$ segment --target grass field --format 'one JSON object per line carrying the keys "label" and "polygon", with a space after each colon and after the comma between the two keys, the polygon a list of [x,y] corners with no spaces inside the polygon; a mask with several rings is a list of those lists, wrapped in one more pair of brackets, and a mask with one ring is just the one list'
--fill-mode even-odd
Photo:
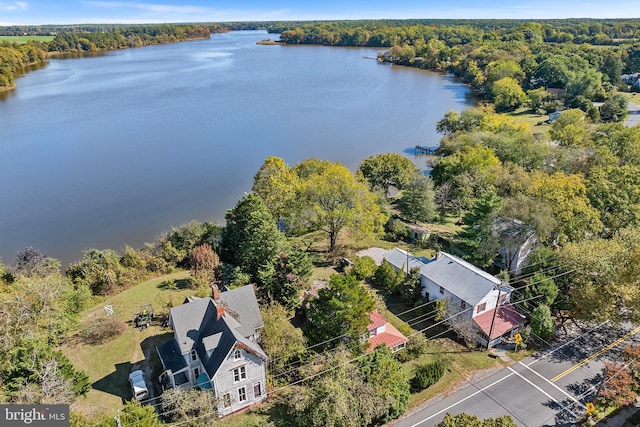
{"label": "grass field", "polygon": [[531,113],[528,107],[524,107],[517,110],[507,114],[522,123],[527,123],[529,126],[532,133],[542,133],[547,138],[549,134],[550,125],[546,123],[547,118],[548,120],[548,115],[542,115]]}
{"label": "grass field", "polygon": [[[122,405],[123,401],[130,398],[128,375],[134,366],[141,363],[150,357],[156,357],[155,346],[172,336],[170,330],[162,328],[160,324],[152,324],[149,328],[142,330],[135,328],[132,323],[134,316],[139,310],[140,305],[147,304],[153,305],[155,315],[159,314],[167,303],[180,304],[186,296],[193,294],[192,290],[184,289],[185,280],[190,274],[184,270],[176,273],[149,280],[107,299],[84,312],[82,316],[82,325],[94,318],[105,316],[104,306],[108,304],[112,306],[116,317],[121,320],[127,322],[127,330],[113,340],[101,345],[91,345],[83,342],[77,333],[68,338],[61,349],[72,361],[75,367],[87,372],[92,382],[92,388],[86,398],[80,398],[72,405],[72,409],[88,415],[100,413],[114,414]],[[174,290],[166,287],[166,280],[175,280],[178,288]],[[156,361],[150,360],[156,368],[153,375],[159,374]]]}
{"label": "grass field", "polygon": [[[92,388],[87,397],[78,399],[72,406],[72,410],[91,416],[104,413],[112,416],[131,396],[127,378],[132,369],[142,367],[149,374],[147,384],[151,386],[160,373],[162,367],[154,347],[173,336],[171,330],[162,327],[160,321],[143,330],[134,327],[132,321],[140,306],[146,304],[153,304],[154,314],[168,311],[168,306],[180,305],[186,296],[192,295],[193,291],[186,288],[187,271],[180,271],[173,274],[146,281],[119,294],[109,297],[82,313],[82,325],[93,319],[105,316],[104,305],[112,305],[114,312],[113,316],[127,323],[127,329],[118,337],[101,345],[92,345],[85,342],[80,335],[82,327],[67,339],[61,349],[72,361],[74,366],[87,372],[92,382]],[[501,367],[502,363],[497,359],[491,358],[484,352],[472,351],[448,338],[440,337],[429,341],[429,349],[425,355],[402,366],[408,377],[413,378],[416,364],[425,364],[437,359],[445,361],[447,365],[445,375],[435,385],[410,397],[410,406],[414,407],[439,394],[449,392],[478,370]],[[338,273],[335,262],[339,256],[354,257],[356,251],[373,245],[389,249],[397,246],[419,255],[432,256],[434,251],[403,243],[374,240],[357,243],[346,235],[340,239],[340,253],[331,255],[326,252],[326,236],[321,233],[301,237],[298,243],[309,249],[314,263],[313,278],[327,279],[332,274]],[[263,425],[274,416],[272,405],[260,405],[255,411],[223,419],[220,425],[228,427],[255,426]],[[398,317],[394,313],[406,312],[406,307],[398,298],[385,296],[387,310],[382,307],[386,319],[396,326],[421,314],[417,312],[411,312]],[[441,232],[454,231],[453,220],[446,224]],[[431,323],[422,321],[412,326],[416,329],[422,329]],[[173,281],[176,286],[167,286],[167,281]],[[160,390],[154,390],[154,395],[158,395]]]}
{"label": "grass field", "polygon": [[489,356],[486,352],[473,351],[446,338],[439,338],[429,341],[429,348],[426,354],[415,360],[403,364],[403,368],[409,378],[413,378],[416,365],[423,365],[439,359],[445,362],[446,368],[445,373],[439,381],[430,387],[418,393],[411,394],[409,400],[409,410],[440,394],[452,392],[455,387],[464,382],[472,373],[495,368],[500,368],[504,366],[500,360]]}
{"label": "grass field", "polygon": [[16,43],[25,43],[31,40],[39,41],[45,43],[46,43],[54,39],[54,36],[0,36],[0,42],[5,41]]}
{"label": "grass field", "polygon": [[640,93],[632,92],[625,92],[619,91],[615,93],[617,93],[623,95],[628,101],[637,105],[640,105]]}

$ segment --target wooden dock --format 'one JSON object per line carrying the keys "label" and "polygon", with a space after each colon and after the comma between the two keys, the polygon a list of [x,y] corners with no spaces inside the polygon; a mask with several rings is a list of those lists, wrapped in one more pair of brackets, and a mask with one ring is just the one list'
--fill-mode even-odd
{"label": "wooden dock", "polygon": [[416,155],[435,155],[436,153],[436,148],[434,147],[426,147],[418,145],[416,145],[414,149]]}

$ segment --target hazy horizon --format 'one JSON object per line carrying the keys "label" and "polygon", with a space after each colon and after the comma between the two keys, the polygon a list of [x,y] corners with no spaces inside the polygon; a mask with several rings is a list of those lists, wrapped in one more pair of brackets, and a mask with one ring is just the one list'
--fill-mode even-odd
{"label": "hazy horizon", "polygon": [[6,1],[0,0],[0,25],[45,25],[115,23],[129,24],[136,23],[170,23],[250,21],[393,19],[556,19],[579,18],[607,19],[640,17],[640,3],[626,0],[614,0],[606,2],[567,0],[563,2],[543,0],[537,2],[523,1],[513,1],[506,4],[497,0],[486,0],[481,5],[471,0],[460,0],[454,3],[445,3],[438,1],[399,0],[391,5],[388,1],[374,0],[343,1],[331,0],[316,4],[304,4],[290,0],[274,1],[252,0],[221,0],[214,3],[206,0],[189,0],[183,3],[175,0],[96,1],[88,0],[44,0]]}

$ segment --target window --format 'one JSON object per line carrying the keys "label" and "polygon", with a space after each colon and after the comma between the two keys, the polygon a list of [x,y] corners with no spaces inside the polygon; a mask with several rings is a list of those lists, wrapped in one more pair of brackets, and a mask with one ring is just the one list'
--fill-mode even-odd
{"label": "window", "polygon": [[485,311],[486,307],[486,303],[483,303],[477,306],[477,313],[481,313],[481,312]]}
{"label": "window", "polygon": [[224,407],[228,407],[231,406],[231,396],[229,393],[225,393],[223,397],[223,401]]}
{"label": "window", "polygon": [[196,361],[197,359],[197,354],[196,350],[192,350],[191,353],[191,357],[192,361]]}
{"label": "window", "polygon": [[199,376],[200,375],[199,368],[194,368],[194,377],[197,381],[197,379]]}
{"label": "window", "polygon": [[463,309],[467,308],[466,307],[466,304],[464,300],[461,300],[460,304],[460,308]]}
{"label": "window", "polygon": [[240,360],[242,357],[242,353],[240,349],[236,349],[234,353],[234,360]]}
{"label": "window", "polygon": [[441,285],[439,288],[439,290],[440,294],[444,294],[444,289]]}
{"label": "window", "polygon": [[256,398],[262,396],[262,394],[261,383],[259,382],[254,384],[253,385],[254,398]]}
{"label": "window", "polygon": [[243,402],[247,400],[246,388],[244,387],[242,387],[238,389],[238,398],[239,402]]}
{"label": "window", "polygon": [[246,374],[246,370],[244,366],[243,366],[233,370],[234,380],[234,382],[238,382],[246,379],[247,378]]}

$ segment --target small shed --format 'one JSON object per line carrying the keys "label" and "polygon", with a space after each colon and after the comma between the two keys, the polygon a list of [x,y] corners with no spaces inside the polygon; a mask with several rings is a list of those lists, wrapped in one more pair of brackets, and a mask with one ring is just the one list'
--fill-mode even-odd
{"label": "small shed", "polygon": [[431,233],[428,229],[417,224],[409,223],[405,223],[406,226],[411,229],[411,238],[416,242],[422,242],[426,240],[430,237]]}

